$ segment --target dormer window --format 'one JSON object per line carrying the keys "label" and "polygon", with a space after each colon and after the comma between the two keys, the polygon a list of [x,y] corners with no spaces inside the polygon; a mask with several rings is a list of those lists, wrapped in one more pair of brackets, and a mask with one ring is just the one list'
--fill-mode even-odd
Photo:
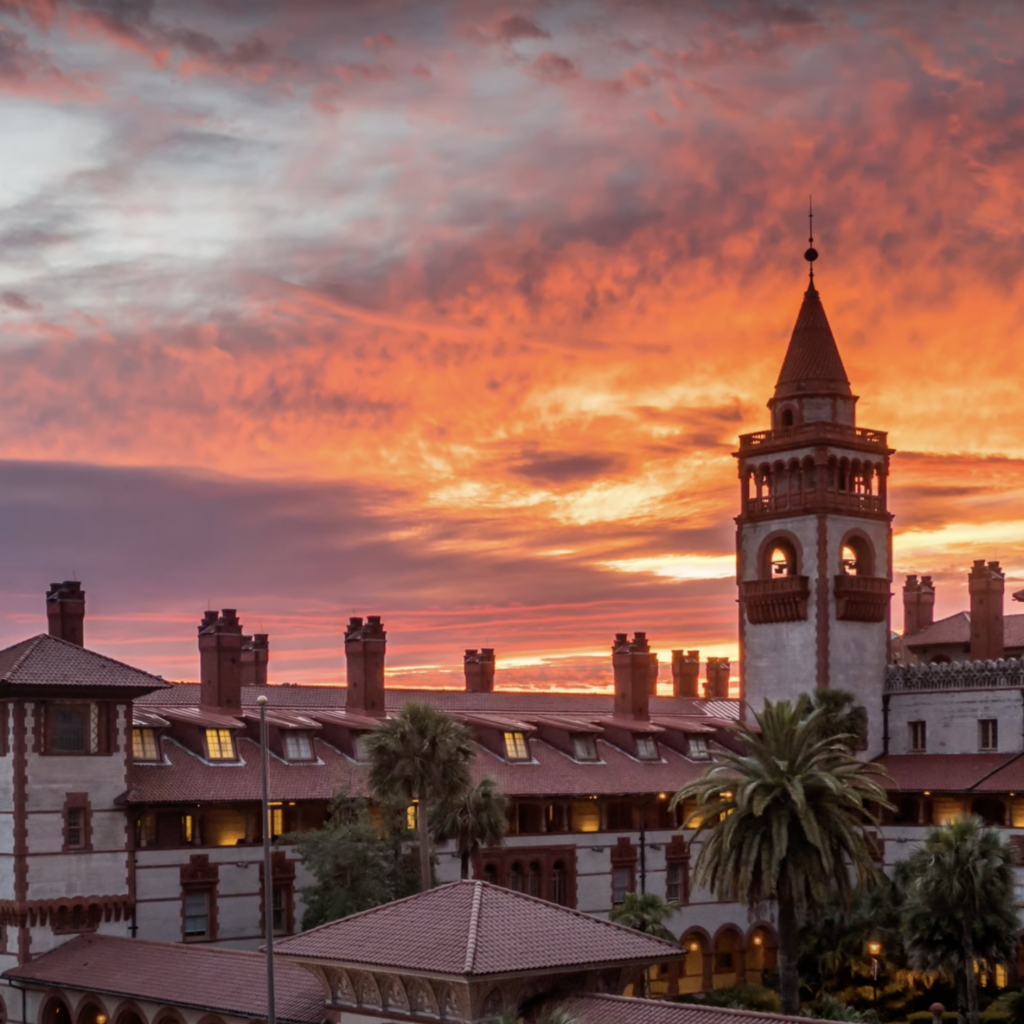
{"label": "dormer window", "polygon": [[508,760],[530,760],[530,755],[525,734],[518,731],[504,731],[503,736],[506,755]]}
{"label": "dormer window", "polygon": [[591,735],[576,735],[572,737],[574,756],[577,761],[596,761],[598,758],[595,738]]}
{"label": "dormer window", "polygon": [[208,760],[216,761],[236,760],[236,756],[233,736],[231,729],[213,728],[207,728],[205,732]]}
{"label": "dormer window", "polygon": [[659,756],[657,743],[654,737],[646,735],[640,735],[636,737],[636,752],[638,758],[646,760],[657,760]]}
{"label": "dormer window", "polygon": [[151,728],[132,728],[132,742],[133,760],[138,761],[146,761],[151,762],[161,760],[161,756],[155,730]]}
{"label": "dormer window", "polygon": [[689,736],[687,748],[689,757],[695,760],[702,760],[709,759],[710,756],[706,737],[702,736]]}
{"label": "dormer window", "polygon": [[366,745],[368,737],[364,734],[359,734],[354,736],[352,741],[353,745],[353,751],[355,760],[360,761],[368,761],[369,759]]}
{"label": "dormer window", "polygon": [[310,732],[288,730],[284,735],[285,757],[291,761],[313,760],[313,750]]}

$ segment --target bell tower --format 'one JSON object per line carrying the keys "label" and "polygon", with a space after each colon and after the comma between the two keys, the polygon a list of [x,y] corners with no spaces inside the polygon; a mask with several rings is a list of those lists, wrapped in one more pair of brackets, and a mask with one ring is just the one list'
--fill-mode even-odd
{"label": "bell tower", "polygon": [[887,480],[891,453],[885,433],[857,426],[854,396],[814,279],[813,264],[817,257],[812,234],[805,258],[810,265],[809,281],[769,407],[772,428],[739,437],[738,461],[742,507],[736,519],[741,692],[744,708],[761,709],[765,700],[792,700],[819,687],[848,690],[868,712],[868,752],[882,750],[882,692],[888,647],[892,568],[891,517],[887,507]]}

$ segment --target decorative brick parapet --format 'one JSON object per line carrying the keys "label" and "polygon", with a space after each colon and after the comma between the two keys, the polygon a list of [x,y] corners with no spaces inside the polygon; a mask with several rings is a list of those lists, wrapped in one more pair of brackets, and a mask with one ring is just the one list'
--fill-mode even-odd
{"label": "decorative brick parapet", "polygon": [[949,662],[924,665],[890,666],[886,668],[885,693],[892,693],[943,690],[957,690],[999,688],[1024,688],[1024,659],[1009,658],[992,661]]}

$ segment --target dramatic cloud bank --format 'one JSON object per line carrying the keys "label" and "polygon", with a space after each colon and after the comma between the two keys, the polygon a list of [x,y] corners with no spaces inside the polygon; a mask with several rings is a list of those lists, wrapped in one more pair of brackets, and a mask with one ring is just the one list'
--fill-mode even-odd
{"label": "dramatic cloud bank", "polygon": [[1014,4],[830,2],[586,0],[505,5],[467,0],[0,0],[0,518],[5,556],[0,588],[0,643],[41,629],[44,585],[77,572],[89,591],[89,640],[101,649],[168,676],[195,676],[194,626],[207,603],[238,607],[245,626],[271,632],[273,679],[328,680],[341,675],[340,624],[351,613],[381,612],[390,631],[390,663],[403,679],[449,681],[465,646],[496,646],[506,683],[602,685],[612,632],[647,628],[659,652],[686,645],[719,655],[735,651],[732,520],[740,493],[731,454],[738,432],[759,429],[803,291],[806,194],[815,193],[819,286],[859,401],[859,422],[891,432],[897,571],[934,573],[942,614],[963,606],[970,560],[1000,558],[1014,581],[1024,576],[1024,398],[1021,394],[1024,135],[1024,25]]}

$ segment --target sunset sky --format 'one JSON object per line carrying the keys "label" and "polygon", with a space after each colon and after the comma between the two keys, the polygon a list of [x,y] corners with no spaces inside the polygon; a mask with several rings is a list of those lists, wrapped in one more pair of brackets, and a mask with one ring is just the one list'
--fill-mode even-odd
{"label": "sunset sky", "polygon": [[664,663],[675,646],[735,656],[734,521],[740,492],[732,453],[738,433],[760,429],[806,282],[807,194],[814,193],[818,285],[859,403],[858,423],[890,432],[896,571],[934,574],[940,616],[966,606],[966,572],[973,558],[1001,559],[1011,592],[1024,586],[1024,20],[1018,3],[588,0],[502,3],[428,0],[0,0],[0,644],[44,630],[46,584],[76,576],[88,590],[87,645],[170,678],[196,678],[196,626],[205,607],[236,607],[246,629],[271,633],[271,679],[321,682],[342,677],[341,628],[349,614],[381,613],[396,685],[458,681],[463,647],[495,646],[500,684],[578,687],[609,684],[612,633],[645,628]]}

